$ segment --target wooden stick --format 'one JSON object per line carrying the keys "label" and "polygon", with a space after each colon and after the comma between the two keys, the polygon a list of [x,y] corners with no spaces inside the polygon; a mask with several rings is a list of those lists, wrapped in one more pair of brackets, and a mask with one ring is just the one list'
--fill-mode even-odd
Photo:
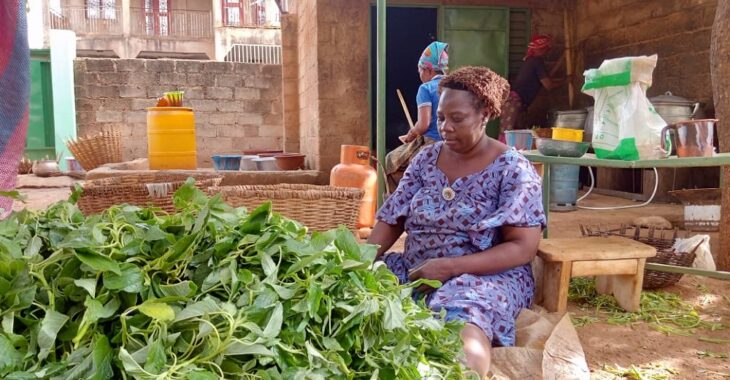
{"label": "wooden stick", "polygon": [[574,98],[574,88],[572,79],[573,69],[572,44],[571,30],[572,24],[569,16],[567,7],[565,7],[563,12],[564,18],[565,49],[566,63],[566,74],[568,78],[568,96],[569,106],[571,110],[573,108]]}
{"label": "wooden stick", "polygon": [[397,90],[397,94],[400,100],[403,110],[405,114],[411,130],[412,129],[414,128],[414,124],[411,118],[411,116],[403,96],[401,92],[398,88]]}

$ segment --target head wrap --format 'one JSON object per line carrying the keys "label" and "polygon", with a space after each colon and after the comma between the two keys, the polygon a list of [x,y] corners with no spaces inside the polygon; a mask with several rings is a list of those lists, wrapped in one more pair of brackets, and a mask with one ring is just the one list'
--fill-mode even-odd
{"label": "head wrap", "polygon": [[438,41],[434,41],[425,48],[419,60],[418,65],[421,68],[429,68],[435,71],[443,71],[448,68],[448,44]]}
{"label": "head wrap", "polygon": [[531,41],[528,45],[527,53],[523,60],[532,57],[537,56],[537,52],[543,49],[549,48],[551,46],[552,38],[550,35],[532,35]]}

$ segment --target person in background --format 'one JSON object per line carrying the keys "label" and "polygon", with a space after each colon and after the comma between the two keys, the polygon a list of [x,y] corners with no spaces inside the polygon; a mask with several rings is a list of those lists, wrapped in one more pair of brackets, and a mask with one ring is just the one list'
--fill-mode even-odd
{"label": "person in background", "polygon": [[385,169],[387,176],[389,193],[393,191],[396,187],[410,161],[423,146],[430,145],[441,140],[437,127],[437,111],[439,99],[438,88],[440,81],[448,69],[448,44],[436,41],[428,45],[421,55],[418,64],[419,77],[422,83],[419,87],[416,98],[418,110],[418,117],[414,127],[405,135],[399,137],[404,144],[387,155]]}
{"label": "person in background", "polygon": [[[445,76],[440,84],[441,94],[438,110],[438,128],[443,140],[424,148],[411,162],[397,188],[385,202],[377,214],[377,221],[367,243],[379,245],[377,254],[402,283],[423,279],[438,280],[442,285],[437,289],[421,286],[416,291],[425,297],[427,306],[437,312],[444,310],[446,319],[463,321],[465,325],[461,333],[467,365],[483,378],[490,368],[491,346],[511,346],[515,344],[515,320],[522,309],[531,307],[535,286],[530,264],[536,254],[541,232],[546,222],[542,202],[542,181],[529,161],[514,149],[485,135],[483,127],[488,120],[499,116],[510,87],[506,80],[487,68],[465,67]],[[404,252],[387,252],[403,233],[407,233]]]}
{"label": "person in background", "polygon": [[[0,5],[0,191],[9,191],[14,189],[16,184],[18,166],[25,146],[29,112],[30,78],[30,55],[27,35],[26,12],[26,2],[22,0],[1,0]],[[0,195],[0,219],[8,216],[12,209],[13,199]]]}
{"label": "person in background", "polygon": [[552,77],[561,64],[556,65],[550,75],[546,71],[544,56],[550,51],[552,40],[551,35],[533,35],[529,44],[526,55],[523,59],[524,62],[517,76],[512,84],[509,96],[503,107],[500,122],[500,141],[504,141],[504,131],[524,128],[520,121],[542,87],[549,90],[559,87],[566,83],[566,79],[557,80]]}

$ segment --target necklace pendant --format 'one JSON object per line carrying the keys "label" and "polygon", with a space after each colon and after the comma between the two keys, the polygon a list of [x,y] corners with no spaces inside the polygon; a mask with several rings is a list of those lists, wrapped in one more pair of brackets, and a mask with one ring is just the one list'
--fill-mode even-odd
{"label": "necklace pendant", "polygon": [[445,187],[442,191],[442,196],[445,200],[450,201],[454,199],[456,194],[455,195],[455,191],[449,187]]}

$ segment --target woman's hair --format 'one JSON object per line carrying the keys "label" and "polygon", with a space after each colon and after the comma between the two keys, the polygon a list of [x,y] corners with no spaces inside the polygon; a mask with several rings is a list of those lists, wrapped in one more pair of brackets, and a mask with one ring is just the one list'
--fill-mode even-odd
{"label": "woman's hair", "polygon": [[509,94],[510,87],[506,79],[503,78],[488,68],[482,67],[475,67],[467,66],[459,69],[447,75],[440,81],[439,88],[440,93],[446,88],[451,89],[469,91],[473,96],[474,100],[473,105],[478,111],[484,107],[490,118],[500,117],[502,106]]}

